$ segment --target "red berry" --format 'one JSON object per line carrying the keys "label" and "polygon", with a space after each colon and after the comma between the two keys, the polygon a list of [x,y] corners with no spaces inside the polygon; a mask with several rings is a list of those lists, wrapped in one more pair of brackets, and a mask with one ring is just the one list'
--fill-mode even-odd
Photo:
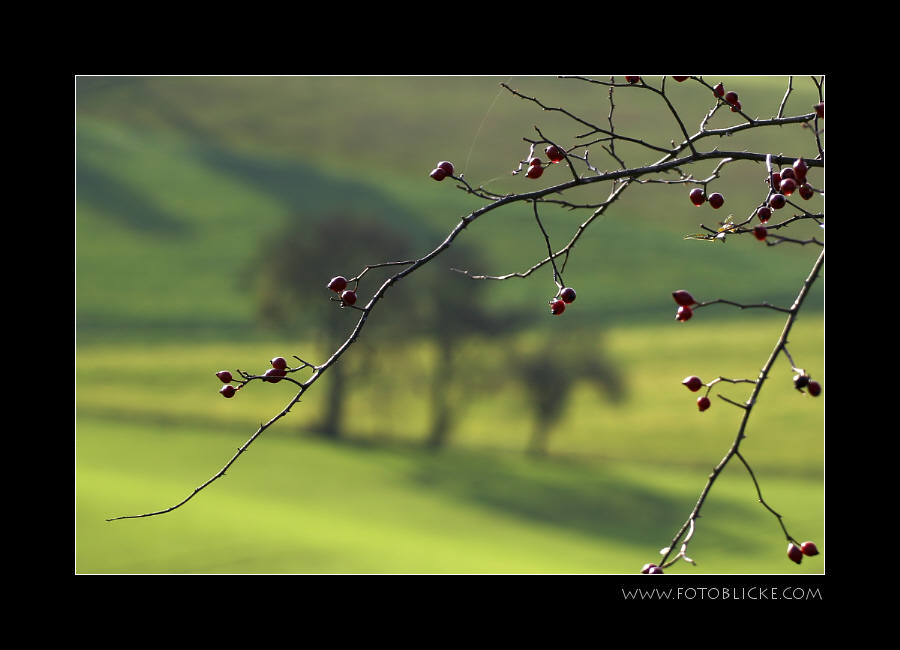
{"label": "red berry", "polygon": [[811,396],[816,397],[821,394],[821,386],[818,382],[814,380],[810,380],[807,386],[807,390]]}
{"label": "red berry", "polygon": [[[771,176],[771,180],[775,189],[779,187],[781,180],[781,176],[780,172],[773,172]],[[767,176],[766,180],[767,184],[770,180]]]}
{"label": "red berry", "polygon": [[692,317],[692,310],[690,306],[683,305],[678,308],[676,315],[676,320],[680,322],[684,322],[688,320]]}
{"label": "red berry", "polygon": [[340,297],[342,302],[346,305],[354,305],[357,300],[357,294],[352,290],[347,290],[342,292]]}
{"label": "red berry", "polygon": [[803,554],[801,548],[792,543],[789,543],[787,554],[789,559],[798,564],[802,562]]}
{"label": "red berry", "polygon": [[700,412],[707,410],[711,406],[711,402],[707,396],[701,396],[697,401],[698,408]]}
{"label": "red berry", "polygon": [[675,81],[679,82],[682,82],[691,77],[688,76],[674,76],[672,77]]}
{"label": "red berry", "polygon": [[543,167],[539,164],[532,164],[529,168],[526,174],[527,178],[535,179],[539,178],[543,173]]}
{"label": "red berry", "polygon": [[811,541],[808,541],[801,544],[801,551],[804,555],[809,556],[814,556],[820,554],[815,544]]}
{"label": "red berry", "polygon": [[724,97],[725,94],[723,82],[722,84],[721,82],[715,86],[713,90],[719,97]]}
{"label": "red berry", "polygon": [[535,157],[529,160],[529,166],[541,165],[542,161],[539,157]]}
{"label": "red berry", "polygon": [[565,287],[560,293],[559,296],[562,301],[567,304],[571,304],[576,298],[576,294],[575,290],[569,287]]}
{"label": "red berry", "polygon": [[794,163],[792,167],[794,172],[795,178],[801,182],[805,180],[808,170],[808,165],[802,158],[798,158]]}
{"label": "red berry", "polygon": [[264,381],[272,383],[276,383],[280,382],[283,377],[287,374],[286,370],[277,368],[270,368],[264,375]]}
{"label": "red berry", "polygon": [[771,218],[772,212],[771,208],[765,206],[761,206],[757,211],[757,215],[761,223],[765,223]]}
{"label": "red berry", "polygon": [[693,392],[697,392],[703,385],[702,381],[699,377],[695,376],[690,376],[685,378],[682,383],[690,390]]}
{"label": "red berry", "polygon": [[274,357],[270,362],[273,368],[284,370],[287,366],[287,361],[282,357]]}
{"label": "red berry", "polygon": [[550,145],[543,150],[547,155],[550,160],[554,163],[564,159],[564,152],[560,148],[555,145]]}
{"label": "red berry", "polygon": [[769,200],[769,204],[772,208],[777,210],[783,208],[786,204],[786,200],[783,194],[773,194]]}
{"label": "red berry", "polygon": [[718,193],[714,193],[709,196],[709,204],[715,209],[719,209],[724,203],[724,198],[722,194]]}
{"label": "red berry", "polygon": [[631,84],[635,84],[639,82],[640,82],[640,76],[625,76],[626,81]]}
{"label": "red berry", "polygon": [[742,110],[742,106],[740,101],[736,101],[732,104],[731,111],[734,112],[739,112]]}
{"label": "red berry", "polygon": [[765,226],[761,225],[757,225],[753,230],[753,234],[758,240],[763,241],[767,238],[767,230]]}
{"label": "red berry", "polygon": [[790,196],[796,189],[797,185],[796,181],[792,178],[783,178],[780,185],[780,192],[786,196]]}
{"label": "red berry", "polygon": [[814,196],[815,192],[811,185],[808,183],[804,183],[798,190],[801,197],[805,200],[809,200]]}
{"label": "red berry", "polygon": [[724,96],[725,101],[731,104],[735,104],[738,100],[738,94],[733,91],[728,91]]}
{"label": "red berry", "polygon": [[233,378],[231,372],[226,370],[216,372],[216,376],[224,383],[228,383],[231,382]]}
{"label": "red berry", "polygon": [[820,102],[814,106],[814,109],[817,114],[818,117],[823,119],[824,117],[824,102]]}
{"label": "red berry", "polygon": [[684,290],[679,290],[672,293],[672,296],[676,303],[683,306],[690,306],[697,303],[693,297],[688,291]]}
{"label": "red berry", "polygon": [[327,288],[335,292],[339,293],[344,290],[347,286],[347,280],[342,276],[337,276],[331,280],[327,286]]}
{"label": "red berry", "polygon": [[695,188],[691,190],[689,195],[691,202],[696,206],[700,206],[707,201],[706,196],[702,188]]}
{"label": "red berry", "polygon": [[555,300],[550,303],[551,307],[551,315],[558,315],[563,313],[565,309],[566,305],[562,300]]}
{"label": "red berry", "polygon": [[221,388],[219,392],[226,398],[231,398],[236,394],[236,390],[234,386],[230,385],[226,385]]}
{"label": "red berry", "polygon": [[794,385],[797,390],[801,390],[808,386],[810,380],[809,375],[804,374],[801,374],[794,376],[793,381]]}
{"label": "red berry", "polygon": [[792,167],[788,167],[790,168],[785,168],[780,171],[780,174],[782,181],[787,178],[796,179],[795,173]]}
{"label": "red berry", "polygon": [[648,574],[664,574],[664,572],[660,567],[654,566],[647,571]]}
{"label": "red berry", "polygon": [[645,564],[641,571],[642,574],[648,574],[652,569],[657,568],[658,568],[656,564],[650,563],[646,564]]}
{"label": "red berry", "polygon": [[447,161],[441,161],[437,167],[444,170],[448,176],[452,176],[454,173],[454,168],[453,164]]}
{"label": "red berry", "polygon": [[448,175],[446,171],[442,168],[438,167],[433,170],[430,174],[430,177],[437,181],[442,181]]}

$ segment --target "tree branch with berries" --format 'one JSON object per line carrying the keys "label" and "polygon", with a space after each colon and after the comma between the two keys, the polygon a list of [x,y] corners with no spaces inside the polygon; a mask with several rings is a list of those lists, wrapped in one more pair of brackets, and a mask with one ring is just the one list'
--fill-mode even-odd
{"label": "tree branch with berries", "polygon": [[[676,322],[687,323],[698,311],[716,306],[769,310],[786,315],[785,323],[759,373],[753,378],[717,377],[707,381],[691,374],[682,383],[692,392],[702,392],[696,403],[699,413],[714,407],[711,396],[737,411],[737,431],[722,460],[714,467],[686,521],[660,553],[662,558],[643,567],[642,573],[657,574],[681,561],[696,564],[686,551],[698,528],[698,518],[717,479],[734,458],[740,461],[752,480],[759,503],[775,516],[788,544],[788,559],[797,563],[819,552],[814,542],[797,542],[775,507],[767,499],[741,446],[750,418],[777,359],[783,356],[791,363],[793,389],[814,398],[822,394],[822,384],[794,361],[789,349],[789,333],[824,267],[824,243],[819,236],[791,237],[791,229],[800,224],[814,224],[824,234],[824,212],[805,209],[805,203],[825,190],[814,186],[808,171],[824,168],[824,77],[812,78],[819,101],[797,115],[784,114],[796,80],[789,77],[785,96],[769,118],[752,118],[736,90],[710,84],[700,76],[672,76],[653,83],[639,76],[603,79],[578,76],[560,78],[585,85],[585,92],[604,92],[608,109],[602,123],[501,84],[503,90],[545,112],[558,113],[571,123],[575,134],[550,134],[535,126],[536,135],[523,138],[525,153],[510,169],[511,176],[524,178],[525,190],[501,195],[482,185],[473,185],[448,161],[439,161],[429,175],[435,181],[453,180],[460,191],[484,201],[484,205],[462,217],[437,246],[419,258],[391,261],[371,261],[354,276],[336,275],[323,290],[336,307],[357,316],[350,335],[320,364],[296,357],[296,364],[276,356],[262,374],[222,370],[215,374],[222,383],[221,394],[230,399],[249,390],[251,384],[291,382],[297,391],[282,411],[261,425],[218,472],[175,505],[157,511],[111,518],[107,521],[164,515],[183,506],[224,475],[255,440],[290,411],[310,389],[352,347],[389,290],[441,256],[479,220],[515,204],[528,204],[547,253],[525,270],[496,275],[453,269],[475,281],[526,279],[546,268],[553,284],[548,300],[550,316],[560,317],[575,304],[576,290],[562,279],[579,239],[619,202],[628,190],[655,183],[686,192],[689,203],[719,211],[727,199],[715,186],[725,168],[750,163],[766,165],[765,181],[755,204],[737,206],[743,217],[730,216],[714,225],[701,225],[700,232],[684,234],[684,239],[716,244],[747,235],[769,248],[789,244],[820,249],[792,304],[744,303],[723,297],[698,302],[689,290],[673,290]],[[617,129],[615,92],[643,92],[656,97],[680,136],[665,147]],[[726,150],[707,145],[752,129],[775,129],[797,125],[808,130],[814,155],[766,151]],[[689,130],[690,119],[677,110],[666,91],[669,83],[689,83],[710,100],[707,112],[694,116],[696,132]],[[541,218],[549,208],[586,213],[564,242],[554,242]],[[712,391],[722,383],[748,384],[750,393],[740,402]],[[568,197],[575,188],[599,187],[601,183],[611,184],[608,191],[592,200],[577,202]],[[364,291],[367,272],[375,268],[388,268],[392,273],[379,285]],[[732,112],[740,119],[732,126],[713,128],[710,123],[719,110]],[[628,167],[621,148],[644,152],[652,162]],[[695,179],[690,167],[702,162],[716,164],[712,172]],[[548,182],[547,171],[556,166],[565,172]],[[603,169],[599,160],[605,160],[612,167]]]}

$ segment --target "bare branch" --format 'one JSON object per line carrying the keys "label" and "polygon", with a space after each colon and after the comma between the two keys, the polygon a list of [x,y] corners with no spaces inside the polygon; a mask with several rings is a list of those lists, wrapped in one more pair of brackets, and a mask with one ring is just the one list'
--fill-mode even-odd
{"label": "bare branch", "polygon": [[[157,511],[111,518],[106,521],[156,516],[175,511],[223,476],[264,432],[289,413],[294,405],[355,343],[387,291],[442,255],[469,226],[491,213],[516,203],[530,203],[548,253],[523,271],[491,276],[453,268],[474,280],[502,280],[528,277],[549,263],[557,289],[563,289],[562,275],[578,241],[588,229],[599,222],[629,187],[649,184],[706,186],[719,179],[725,166],[748,162],[765,164],[769,181],[766,199],[743,222],[733,223],[731,216],[717,228],[700,225],[703,232],[685,238],[715,241],[753,231],[749,225],[755,213],[777,192],[776,167],[790,167],[798,157],[781,153],[704,149],[700,146],[710,138],[720,139],[752,129],[801,125],[814,131],[818,156],[804,160],[811,169],[825,167],[818,106],[810,113],[785,117],[787,103],[794,90],[794,77],[789,77],[786,91],[772,119],[754,119],[742,112],[736,98],[714,88],[698,76],[689,77],[702,93],[709,92],[714,104],[699,120],[699,130],[691,136],[684,120],[667,95],[665,77],[658,88],[641,79],[629,77],[629,84],[576,77],[563,77],[605,87],[609,106],[606,128],[560,107],[552,106],[501,83],[503,89],[545,111],[556,112],[571,120],[581,144],[565,149],[535,125],[537,139],[522,138],[529,144],[529,155],[510,173],[515,176],[528,167],[537,147],[547,142],[565,153],[558,161],[569,166],[570,177],[561,183],[515,194],[501,195],[470,184],[465,178],[451,175],[460,190],[487,202],[462,218],[433,250],[418,258],[370,264],[349,281],[358,294],[362,278],[373,268],[390,268],[391,275],[378,286],[364,305],[332,297],[342,307],[360,312],[351,332],[320,366],[295,357],[301,365],[286,370],[277,379],[236,370],[240,378],[234,390],[246,390],[251,381],[287,381],[297,386],[297,392],[280,412],[259,427],[220,470],[176,504]],[[796,368],[787,347],[788,336],[811,289],[824,267],[824,243],[815,237],[791,238],[786,235],[792,225],[808,220],[824,225],[824,214],[807,211],[797,203],[786,202],[797,211],[777,224],[768,224],[759,236],[769,246],[790,243],[823,247],[791,306],[785,309],[765,302],[746,304],[723,298],[696,303],[690,298],[686,320],[694,310],[720,303],[744,309],[768,309],[788,315],[770,355],[755,379],[732,379],[721,376],[704,385],[695,376],[691,390],[707,387],[701,410],[708,408],[710,390],[721,382],[752,385],[744,403],[718,393],[720,399],[741,409],[741,419],[729,449],[711,473],[686,521],[663,552],[659,567],[667,567],[679,560],[694,562],[685,553],[697,530],[697,520],[714,484],[733,457],[737,457],[749,473],[760,503],[776,517],[787,539],[793,543],[780,514],[765,501],[754,471],[740,451],[750,417],[776,360],[783,352],[798,375],[795,379],[796,388],[814,387],[804,370]],[[658,96],[683,140],[663,147],[618,131],[614,122],[615,110],[614,91],[626,87]],[[539,212],[551,204],[571,211],[588,210],[591,214],[575,228],[568,242],[555,250]],[[607,182],[612,185],[605,200],[591,198],[579,204],[567,198],[570,190]],[[617,151],[618,143],[630,143],[651,154],[655,162],[629,167]],[[730,107],[745,120],[727,128],[709,128],[712,116]],[[591,159],[588,148],[598,144],[609,155],[617,169],[601,170]],[[695,178],[687,169],[699,162],[717,162],[714,170],[702,179]],[[313,373],[303,382],[290,375],[307,368]],[[813,78],[822,102],[824,78]]]}

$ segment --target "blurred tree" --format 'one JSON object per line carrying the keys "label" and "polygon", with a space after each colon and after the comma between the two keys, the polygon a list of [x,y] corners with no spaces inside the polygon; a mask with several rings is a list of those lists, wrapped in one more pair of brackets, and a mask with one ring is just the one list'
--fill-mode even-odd
{"label": "blurred tree", "polygon": [[[326,286],[332,276],[343,274],[349,278],[359,273],[367,262],[407,259],[411,242],[403,233],[372,217],[339,213],[314,220],[298,217],[289,220],[285,227],[264,242],[253,263],[252,278],[258,313],[263,324],[286,335],[297,335],[301,332],[328,350],[336,349],[347,336],[350,321],[341,308],[330,300]],[[342,434],[348,378],[347,364],[337,363],[329,374],[326,384],[326,413],[315,431],[327,437],[338,438]],[[391,310],[387,310],[385,321],[367,331],[367,339],[376,338],[394,318],[390,317]],[[364,354],[357,359],[363,372],[370,362]],[[372,283],[372,276],[366,276],[366,284]],[[405,301],[397,301],[401,308]]]}
{"label": "blurred tree", "polygon": [[[431,266],[420,271],[413,295],[409,286],[401,282],[386,294],[392,308],[383,311],[378,321],[367,326],[365,342],[370,353],[357,356],[353,367],[337,362],[326,380],[325,415],[314,431],[328,438],[340,438],[345,432],[344,418],[352,381],[371,373],[375,354],[389,346],[391,354],[404,354],[404,347],[426,341],[435,348],[435,360],[428,385],[422,391],[430,406],[430,419],[425,432],[425,445],[436,450],[446,447],[466,405],[487,380],[520,382],[527,394],[534,421],[527,452],[538,457],[546,454],[549,435],[565,408],[573,388],[581,381],[588,381],[615,402],[625,397],[621,374],[596,346],[574,350],[567,347],[532,350],[508,346],[533,320],[515,311],[491,312],[483,306],[487,283],[474,281],[450,269],[484,268],[484,262],[474,250],[458,242],[448,254],[448,266]],[[264,242],[253,264],[254,289],[260,320],[284,335],[304,334],[329,350],[337,349],[356,320],[330,300],[325,287],[333,275],[342,274],[349,279],[359,274],[371,260],[398,261],[409,259],[415,238],[407,231],[371,215],[336,213],[312,221],[297,217]],[[490,340],[502,336],[512,358],[500,368],[485,367],[486,360],[472,357],[468,343],[478,338]],[[360,300],[365,300],[365,290],[378,286],[398,268],[394,266],[369,270],[360,282]]]}
{"label": "blurred tree", "polygon": [[555,425],[563,415],[574,388],[581,380],[589,383],[615,403],[621,402],[626,397],[626,388],[622,372],[603,354],[599,345],[589,346],[560,346],[553,340],[546,347],[518,353],[512,363],[516,370],[516,375],[526,391],[533,416],[533,426],[528,444],[527,451],[531,456],[540,457],[546,456],[549,437]]}
{"label": "blurred tree", "polygon": [[[371,261],[401,261],[409,258],[414,238],[407,230],[388,224],[385,219],[359,214],[339,213],[311,221],[300,218],[291,219],[282,230],[266,240],[252,264],[252,279],[259,317],[265,325],[287,335],[312,336],[324,349],[335,350],[356,321],[330,300],[325,287],[333,275],[342,274],[349,279],[360,273]],[[465,400],[454,398],[453,384],[462,379],[459,370],[464,365],[461,343],[474,337],[495,335],[509,325],[509,319],[492,317],[483,307],[484,283],[474,282],[445,266],[424,268],[414,294],[405,283],[392,287],[387,297],[392,307],[381,314],[379,321],[367,326],[365,342],[371,353],[358,356],[352,369],[355,374],[367,374],[373,367],[374,353],[389,345],[392,353],[403,354],[403,347],[427,341],[436,347],[436,360],[426,392],[431,409],[425,444],[435,449],[445,446]],[[345,363],[336,363],[326,381],[326,414],[315,430],[326,437],[338,438],[345,432],[343,419],[352,371]],[[360,282],[360,301],[366,300],[364,288],[374,290],[397,266],[369,270]],[[474,252],[457,243],[447,262],[464,267],[478,263]]]}
{"label": "blurred tree", "polygon": [[[525,320],[510,312],[502,314],[492,313],[484,307],[485,282],[474,282],[459,273],[449,278],[439,272],[428,275],[428,323],[437,351],[437,359],[432,376],[431,393],[432,418],[426,441],[427,446],[436,450],[446,446],[455,424],[459,419],[470,394],[477,391],[486,372],[496,370],[484,368],[484,359],[473,358],[465,344],[478,338],[487,339],[510,335],[510,331]],[[457,243],[451,259],[454,268],[480,268],[484,265],[475,251]],[[462,384],[466,395],[454,395],[451,389],[458,382]]]}

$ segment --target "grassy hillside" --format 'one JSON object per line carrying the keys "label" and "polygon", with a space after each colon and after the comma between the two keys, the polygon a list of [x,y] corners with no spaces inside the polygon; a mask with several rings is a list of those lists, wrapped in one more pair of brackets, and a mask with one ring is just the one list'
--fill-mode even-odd
{"label": "grassy hillside", "polygon": [[[461,216],[481,205],[447,183],[435,183],[426,176],[439,159],[452,159],[471,182],[499,191],[521,191],[527,179],[508,175],[528,149],[522,137],[534,137],[534,124],[560,143],[575,144],[585,128],[499,90],[500,78],[141,77],[80,79],[77,85],[77,162],[76,283],[79,338],[164,335],[252,336],[254,321],[253,295],[245,288],[250,263],[265,240],[291,220],[311,220],[342,212],[372,214],[411,233],[422,255],[436,246]],[[794,246],[763,251],[756,241],[744,237],[720,246],[681,240],[703,221],[713,225],[732,210],[738,217],[751,213],[765,192],[762,171],[749,177],[750,165],[731,166],[716,186],[729,198],[722,215],[693,207],[682,188],[646,185],[629,192],[583,240],[570,264],[567,282],[587,290],[578,310],[583,317],[608,322],[669,316],[668,291],[686,285],[707,296],[729,295],[739,300],[790,300],[813,254]],[[484,273],[497,274],[527,269],[545,250],[528,206],[513,207],[475,224],[463,239],[486,255]],[[577,81],[548,78],[514,78],[511,86],[604,124],[609,108],[604,89]],[[680,137],[656,99],[626,87],[615,92],[617,131],[664,143]],[[719,146],[812,154],[812,137],[798,127],[731,138]],[[725,78],[727,85],[740,89],[745,107],[765,117],[776,113],[787,81],[774,78]],[[543,303],[549,278],[491,286],[491,302],[499,309]],[[673,102],[683,109],[693,132],[709,107],[709,96],[695,85],[669,83]],[[556,244],[567,240],[584,218],[583,214],[545,209],[544,221]],[[795,80],[796,92],[787,109],[803,110],[812,103],[811,84]],[[633,167],[651,160],[623,146],[617,151]],[[357,272],[323,268],[320,276],[307,280],[314,287],[338,272]],[[548,171],[540,182],[557,182],[565,174],[561,166]],[[720,111],[713,126],[727,125],[737,118]],[[596,147],[595,164],[617,166]],[[586,201],[605,197],[608,188],[593,187]],[[360,259],[359,267],[382,259]]]}
{"label": "grassy hillside", "polygon": [[[171,503],[185,496],[218,457],[209,435],[191,430],[88,422],[79,446],[76,535],[76,570],[84,573],[635,573],[675,532],[699,493],[698,474],[679,467],[640,463],[536,463],[523,458],[452,451],[439,457],[421,450],[383,447],[335,446],[311,439],[291,439],[276,435],[252,451],[237,469],[182,510],[151,519],[105,522],[108,516]],[[825,561],[808,561],[798,567],[784,558],[783,538],[773,517],[756,504],[745,476],[736,471],[722,477],[691,549],[698,566],[673,569],[672,573],[692,575],[723,573],[820,573]],[[781,475],[765,481],[765,491],[789,521],[790,529],[822,540],[822,494],[815,480]]]}

